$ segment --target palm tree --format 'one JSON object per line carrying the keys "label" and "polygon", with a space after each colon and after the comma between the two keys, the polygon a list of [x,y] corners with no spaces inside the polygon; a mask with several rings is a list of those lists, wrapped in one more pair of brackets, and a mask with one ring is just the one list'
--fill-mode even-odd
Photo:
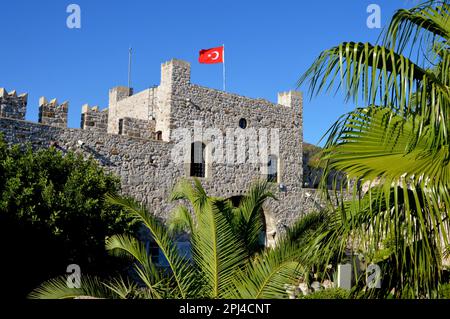
{"label": "palm tree", "polygon": [[[237,207],[234,207],[230,200],[224,200],[217,204],[221,206],[221,210],[230,226],[233,233],[243,245],[247,258],[251,258],[254,254],[262,252],[264,245],[261,236],[264,235],[264,226],[263,205],[268,198],[277,199],[270,189],[270,183],[266,181],[261,181],[253,184],[246,195],[241,198]],[[204,208],[204,203],[207,203],[208,197],[199,181],[194,179],[194,186],[189,180],[182,180],[176,186],[170,198],[172,201],[177,200],[184,200],[188,202],[193,209],[195,219],[199,219]],[[169,229],[175,232],[186,231],[194,235],[198,227],[194,227],[195,222],[188,208],[184,205],[179,205],[176,209],[171,220],[169,222]]]}
{"label": "palm tree", "polygon": [[[346,171],[348,178],[367,186],[369,190],[363,195],[355,188],[351,202],[341,201],[335,213],[335,220],[313,245],[317,249],[339,248],[341,252],[348,246],[350,240],[365,251],[370,261],[381,263],[384,273],[382,289],[371,292],[378,296],[385,296],[393,291],[397,297],[433,297],[438,293],[442,272],[442,253],[448,244],[449,215],[450,155],[448,130],[450,123],[450,8],[447,1],[430,1],[408,10],[400,10],[396,12],[378,44],[346,42],[323,52],[299,80],[299,84],[309,81],[311,96],[330,90],[336,85],[343,91],[347,99],[352,99],[356,105],[362,100],[366,106],[357,108],[339,119],[329,131],[323,154],[324,178],[332,170]],[[382,258],[376,257],[380,251],[389,247],[390,253]]]}
{"label": "palm tree", "polygon": [[[138,282],[118,278],[110,280],[104,280],[84,276],[80,288],[67,288],[66,279],[62,277],[51,280],[43,284],[30,294],[30,298],[71,298],[83,296],[106,298],[287,298],[286,285],[295,285],[301,273],[307,272],[301,257],[302,248],[308,237],[312,236],[308,226],[320,225],[323,221],[322,215],[318,213],[299,220],[280,240],[280,244],[274,248],[262,249],[257,244],[262,225],[258,215],[265,200],[274,197],[270,190],[271,184],[266,182],[256,182],[251,188],[238,207],[234,207],[228,199],[208,196],[198,180],[193,181],[183,180],[175,188],[171,196],[172,200],[187,200],[192,206],[192,214],[187,206],[181,205],[176,208],[169,226],[164,225],[141,205],[129,199],[109,196],[108,201],[121,206],[127,211],[147,229],[168,263],[168,269],[161,269],[155,266],[144,244],[132,236],[118,235],[108,238],[106,246],[109,251],[118,256],[131,257],[134,262],[134,270],[139,279]],[[176,245],[176,234],[181,231],[190,232],[190,239],[192,258],[182,255]]]}

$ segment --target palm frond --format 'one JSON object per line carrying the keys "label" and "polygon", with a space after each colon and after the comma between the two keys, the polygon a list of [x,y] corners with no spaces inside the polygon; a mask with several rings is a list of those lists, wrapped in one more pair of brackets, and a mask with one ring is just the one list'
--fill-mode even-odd
{"label": "palm frond", "polygon": [[261,250],[260,237],[264,227],[263,218],[263,205],[269,198],[276,199],[276,197],[271,190],[272,184],[264,180],[260,180],[252,184],[246,194],[242,199],[237,209],[232,211],[235,216],[233,225],[236,235],[240,237],[250,256]]}
{"label": "palm frond", "polygon": [[322,226],[326,219],[324,212],[313,212],[299,218],[293,225],[287,228],[284,240],[288,242],[303,242],[301,241],[309,242],[309,236]]}
{"label": "palm frond", "polygon": [[299,251],[296,245],[284,244],[277,246],[273,249],[268,250],[250,262],[250,263],[245,269],[238,272],[233,280],[234,284],[234,289],[227,290],[227,298],[258,299],[283,299],[288,297],[286,290],[287,286],[295,285],[298,282],[299,276],[305,272],[298,260]]}
{"label": "palm frond", "polygon": [[194,225],[195,221],[194,221],[190,211],[187,207],[183,205],[179,205],[173,210],[171,217],[168,222],[168,227],[169,231],[173,233],[188,232],[192,234],[194,231]]}
{"label": "palm frond", "polygon": [[169,200],[173,201],[178,200],[186,200],[190,202],[193,207],[196,218],[200,214],[202,210],[208,199],[206,192],[202,186],[200,180],[194,177],[193,182],[187,179],[183,179],[177,183],[172,192],[170,196]]}
{"label": "palm frond", "polygon": [[140,294],[139,290],[140,290],[137,284],[129,281],[129,280],[125,281],[122,277],[118,277],[118,278],[111,279],[110,281],[105,283],[105,286],[115,293],[121,299],[134,299],[139,298]]}
{"label": "palm frond", "polygon": [[407,45],[414,46],[418,41],[423,42],[428,42],[438,36],[446,42],[450,41],[450,31],[449,10],[448,1],[439,1],[433,0],[427,1],[411,9],[401,9],[396,12],[392,18],[384,38],[384,44],[388,47],[396,48],[399,53],[403,52]]}
{"label": "palm frond", "polygon": [[203,211],[198,220],[198,225],[192,245],[193,257],[205,279],[205,284],[208,288],[210,298],[220,298],[227,287],[231,284],[234,274],[243,264],[246,255],[241,243],[235,235],[222,210],[226,204],[226,200],[210,198],[207,203],[208,206]]}
{"label": "palm frond", "polygon": [[127,257],[131,256],[136,262],[134,269],[139,277],[151,292],[156,299],[162,297],[158,291],[157,286],[162,279],[162,277],[159,271],[152,261],[151,257],[148,253],[144,244],[133,237],[128,235],[116,235],[107,239],[106,245],[106,249],[113,255],[121,257]]}
{"label": "palm frond", "polygon": [[115,299],[119,297],[116,293],[108,288],[101,279],[84,275],[81,276],[80,288],[73,288],[68,285],[67,277],[63,276],[52,279],[45,282],[31,292],[27,297],[31,299],[63,299],[86,298],[102,298]]}
{"label": "palm frond", "polygon": [[174,278],[177,293],[183,298],[188,298],[194,291],[193,287],[195,286],[193,270],[187,260],[180,255],[174,242],[165,226],[160,222],[141,205],[132,200],[110,195],[108,195],[107,200],[112,203],[121,206],[135,218],[144,224],[144,225],[150,232],[156,244],[157,244],[168,263]]}
{"label": "palm frond", "polygon": [[[409,180],[416,183],[431,181],[437,185],[448,185],[450,181],[449,150],[447,145],[435,145],[430,149],[430,139],[437,143],[427,125],[422,128],[420,118],[415,116],[401,117],[391,110],[384,108],[371,107],[363,109],[358,109],[350,113],[346,119],[339,124],[335,136],[331,136],[326,146],[324,160],[328,160],[329,168],[346,172],[350,178],[357,177],[363,181],[372,181],[379,178],[388,183],[397,182],[401,179]],[[415,131],[422,129],[422,137],[417,140]]]}

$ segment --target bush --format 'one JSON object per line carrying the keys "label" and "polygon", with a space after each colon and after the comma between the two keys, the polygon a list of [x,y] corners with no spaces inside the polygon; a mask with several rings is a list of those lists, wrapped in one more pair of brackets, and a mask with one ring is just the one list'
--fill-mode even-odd
{"label": "bush", "polygon": [[442,299],[450,299],[450,283],[444,283],[446,284],[441,284],[439,288],[439,298]]}
{"label": "bush", "polygon": [[331,289],[326,289],[319,291],[313,293],[306,296],[300,297],[303,299],[349,299],[350,295],[350,292],[341,288],[329,288]]}
{"label": "bush", "polygon": [[14,146],[9,148],[0,136],[0,240],[7,245],[2,251],[3,259],[0,269],[4,279],[2,293],[8,294],[2,297],[24,297],[30,290],[43,281],[66,272],[66,267],[70,264],[78,264],[81,268],[82,273],[88,272],[100,275],[124,268],[117,263],[117,259],[110,258],[105,251],[105,237],[122,232],[129,233],[133,232],[133,226],[126,214],[119,208],[106,203],[103,198],[106,193],[117,194],[120,186],[118,179],[107,173],[93,160],[84,160],[82,156],[69,152],[65,154],[53,148],[34,151],[29,147]]}

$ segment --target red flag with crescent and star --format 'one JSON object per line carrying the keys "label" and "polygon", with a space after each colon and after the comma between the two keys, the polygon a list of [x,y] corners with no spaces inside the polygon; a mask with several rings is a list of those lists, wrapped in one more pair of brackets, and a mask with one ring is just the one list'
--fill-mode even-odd
{"label": "red flag with crescent and star", "polygon": [[208,64],[209,64],[223,63],[224,52],[224,48],[225,47],[222,46],[208,49],[204,49],[200,50],[199,55],[199,63]]}

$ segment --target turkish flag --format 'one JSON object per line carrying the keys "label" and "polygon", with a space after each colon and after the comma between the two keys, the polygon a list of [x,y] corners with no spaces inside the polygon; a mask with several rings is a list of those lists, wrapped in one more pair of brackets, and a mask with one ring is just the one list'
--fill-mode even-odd
{"label": "turkish flag", "polygon": [[216,48],[204,49],[200,50],[199,55],[199,63],[208,64],[223,63],[224,57],[224,48],[225,47],[221,46]]}

